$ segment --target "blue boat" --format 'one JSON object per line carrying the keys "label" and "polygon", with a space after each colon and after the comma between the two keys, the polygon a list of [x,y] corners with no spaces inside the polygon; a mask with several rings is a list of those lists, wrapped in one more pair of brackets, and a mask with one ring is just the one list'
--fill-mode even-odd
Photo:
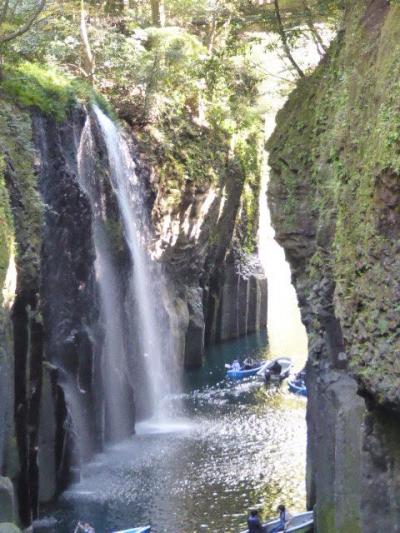
{"label": "blue boat", "polygon": [[116,531],[112,532],[115,533],[150,533],[151,528],[150,526],[147,526],[143,527],[134,527],[130,529],[123,529]]}
{"label": "blue boat", "polygon": [[288,380],[288,382],[289,390],[294,393],[302,396],[307,397],[307,389],[304,380],[300,379],[296,379],[295,377],[293,378]]}
{"label": "blue boat", "polygon": [[226,374],[228,378],[237,380],[242,379],[248,377],[255,376],[260,370],[264,365],[264,362],[263,364],[259,363],[256,367],[248,369],[233,370],[233,369],[228,370]]}

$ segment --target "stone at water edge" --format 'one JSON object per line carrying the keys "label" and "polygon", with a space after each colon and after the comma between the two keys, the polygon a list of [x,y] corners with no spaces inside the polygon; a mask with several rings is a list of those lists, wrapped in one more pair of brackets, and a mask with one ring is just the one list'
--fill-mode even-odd
{"label": "stone at water edge", "polygon": [[14,490],[13,485],[10,479],[6,477],[0,477],[0,522],[12,522],[15,518],[15,507]]}

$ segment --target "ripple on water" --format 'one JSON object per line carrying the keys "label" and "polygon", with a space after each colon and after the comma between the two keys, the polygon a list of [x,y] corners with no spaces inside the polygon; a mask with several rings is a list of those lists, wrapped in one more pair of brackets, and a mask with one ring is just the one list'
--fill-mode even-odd
{"label": "ripple on water", "polygon": [[46,528],[59,533],[70,531],[78,518],[92,521],[98,533],[150,522],[154,532],[187,533],[199,531],[201,524],[208,524],[210,533],[237,532],[243,527],[248,507],[259,506],[268,516],[282,500],[291,507],[300,510],[304,508],[305,419],[305,403],[290,396],[285,390],[266,390],[259,382],[249,381],[237,384],[223,381],[184,395],[185,412],[181,419],[161,422],[155,420],[139,423],[134,437],[98,456],[95,461],[84,469],[81,482],[64,493],[55,512],[58,522],[57,529]]}

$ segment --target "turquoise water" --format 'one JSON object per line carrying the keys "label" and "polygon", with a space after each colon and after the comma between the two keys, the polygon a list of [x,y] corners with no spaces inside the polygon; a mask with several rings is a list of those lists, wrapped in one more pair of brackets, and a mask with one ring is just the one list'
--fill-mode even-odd
{"label": "turquoise water", "polygon": [[[216,533],[237,533],[245,526],[248,509],[255,506],[261,509],[264,516],[274,515],[277,504],[284,502],[292,510],[303,511],[305,503],[304,470],[306,437],[305,400],[289,394],[285,383],[279,388],[266,388],[261,381],[254,379],[238,382],[224,380],[224,363],[251,353],[267,356],[266,335],[254,335],[241,340],[226,343],[208,350],[206,363],[203,369],[189,373],[185,378],[183,393],[179,397],[180,412],[169,420],[152,420],[137,424],[137,434],[128,441],[113,447],[96,457],[94,461],[84,469],[82,481],[62,495],[55,508],[43,510],[43,515],[52,518],[54,525],[45,529],[59,533],[72,532],[78,519],[91,522],[98,533],[103,533],[149,523],[155,533],[193,533],[201,530]],[[172,411],[176,411],[177,397],[170,405]]]}

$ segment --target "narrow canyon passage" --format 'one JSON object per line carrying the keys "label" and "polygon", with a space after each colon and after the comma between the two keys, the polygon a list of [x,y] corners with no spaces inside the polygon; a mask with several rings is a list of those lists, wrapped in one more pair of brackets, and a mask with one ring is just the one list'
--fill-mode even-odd
{"label": "narrow canyon passage", "polygon": [[172,422],[147,421],[137,424],[135,436],[97,456],[82,472],[82,481],[71,486],[62,496],[56,508],[43,509],[44,518],[38,531],[70,533],[79,518],[90,521],[100,533],[142,524],[150,523],[155,533],[184,533],[206,531],[217,533],[236,533],[245,527],[248,507],[258,506],[266,516],[274,514],[276,506],[283,500],[292,510],[303,511],[305,503],[304,471],[305,463],[305,400],[289,394],[286,383],[278,389],[274,387],[268,389],[259,381],[230,382],[225,379],[224,363],[253,352],[265,357],[267,350],[265,332],[209,349],[203,370],[192,371],[186,378],[184,394],[179,398],[184,407]]}
{"label": "narrow canyon passage", "polygon": [[[122,533],[127,528],[150,525],[152,533],[244,533],[249,511],[257,509],[265,520],[276,515],[277,505],[284,503],[292,513],[307,512],[290,524],[304,520],[301,533],[369,533],[373,531],[400,533],[400,387],[400,267],[400,0],[89,0],[0,0],[0,533]],[[259,371],[263,360],[287,359]],[[252,512],[247,525],[259,519]]]}

